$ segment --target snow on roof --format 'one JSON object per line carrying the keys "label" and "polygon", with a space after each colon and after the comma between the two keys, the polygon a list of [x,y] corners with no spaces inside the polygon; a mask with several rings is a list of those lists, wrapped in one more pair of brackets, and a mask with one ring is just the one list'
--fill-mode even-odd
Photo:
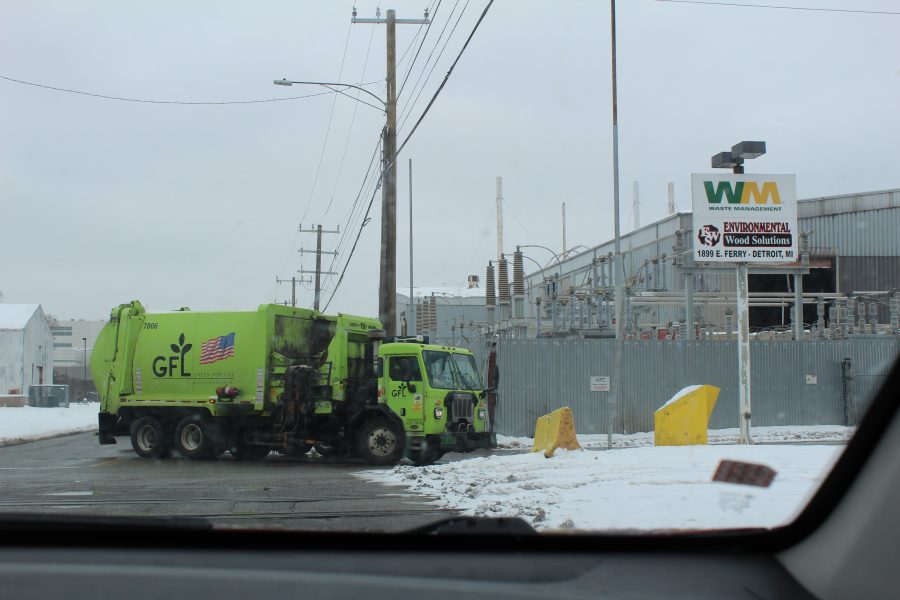
{"label": "snow on roof", "polygon": [[0,330],[17,330],[24,329],[28,322],[40,307],[40,304],[4,304],[0,303]]}
{"label": "snow on roof", "polygon": [[[429,297],[433,294],[437,297],[484,297],[485,293],[483,288],[453,287],[413,287],[413,294],[415,298]],[[398,288],[397,293],[406,297],[409,295],[409,287],[405,288]]]}

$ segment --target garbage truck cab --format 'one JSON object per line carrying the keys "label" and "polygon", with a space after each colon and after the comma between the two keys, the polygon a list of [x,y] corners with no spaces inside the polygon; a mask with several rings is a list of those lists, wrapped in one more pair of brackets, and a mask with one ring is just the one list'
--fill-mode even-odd
{"label": "garbage truck cab", "polygon": [[379,384],[377,393],[403,421],[407,436],[406,455],[417,464],[431,464],[447,452],[469,452],[478,448],[496,448],[496,436],[489,429],[486,413],[486,396],[474,355],[466,349],[430,344],[424,338],[388,339],[380,346],[375,369]]}

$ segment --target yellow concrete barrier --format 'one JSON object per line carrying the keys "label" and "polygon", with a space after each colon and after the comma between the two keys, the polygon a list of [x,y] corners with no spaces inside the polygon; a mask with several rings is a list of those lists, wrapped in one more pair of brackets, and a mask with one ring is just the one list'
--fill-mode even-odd
{"label": "yellow concrete barrier", "polygon": [[572,450],[582,449],[577,440],[573,415],[570,408],[564,407],[554,411],[537,419],[536,424],[534,442],[532,452],[543,451],[546,458],[552,457],[557,448]]}
{"label": "yellow concrete barrier", "polygon": [[708,421],[716,404],[720,388],[710,385],[695,385],[683,389],[664,405],[654,413],[655,446],[689,445],[707,444]]}

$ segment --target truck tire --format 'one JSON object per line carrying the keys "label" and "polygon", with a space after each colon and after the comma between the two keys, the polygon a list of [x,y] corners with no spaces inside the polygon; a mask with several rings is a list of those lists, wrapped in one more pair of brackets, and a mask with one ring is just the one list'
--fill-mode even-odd
{"label": "truck tire", "polygon": [[386,465],[395,464],[402,458],[405,447],[405,434],[403,428],[384,416],[379,416],[366,421],[357,432],[358,448],[364,460],[370,465]]}
{"label": "truck tire", "polygon": [[265,446],[249,445],[241,443],[232,447],[229,451],[235,459],[242,461],[253,462],[260,461],[267,457],[271,449]]}
{"label": "truck tire", "polygon": [[206,459],[213,458],[219,454],[219,449],[213,440],[217,437],[210,420],[197,413],[183,418],[176,427],[174,439],[175,447],[182,456],[189,459]]}
{"label": "truck tire", "polygon": [[137,455],[146,458],[165,458],[171,455],[171,441],[166,435],[162,425],[155,417],[140,417],[133,422],[130,427],[130,434],[132,446]]}

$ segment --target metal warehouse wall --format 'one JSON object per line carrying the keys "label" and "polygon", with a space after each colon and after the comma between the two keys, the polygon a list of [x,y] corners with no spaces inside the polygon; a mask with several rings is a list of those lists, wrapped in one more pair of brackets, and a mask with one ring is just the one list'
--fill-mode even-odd
{"label": "metal warehouse wall", "polygon": [[[845,408],[842,393],[841,359],[851,357],[854,377],[850,387],[849,423],[855,424],[900,351],[900,338],[871,336],[844,340],[780,341],[756,341],[751,344],[753,425],[786,425],[843,424]],[[605,433],[607,420],[607,393],[589,391],[589,377],[612,374],[615,340],[563,338],[547,339],[503,339],[498,340],[500,379],[496,432],[507,435],[532,436],[536,418],[562,406],[573,408],[579,434]],[[653,413],[681,388],[706,382],[722,389],[710,422],[710,429],[738,427],[737,355],[736,342],[682,341],[626,341],[624,346],[622,391],[618,403],[616,434],[653,430]],[[815,384],[806,383],[807,374],[818,378]],[[479,348],[482,362],[485,349]]]}

